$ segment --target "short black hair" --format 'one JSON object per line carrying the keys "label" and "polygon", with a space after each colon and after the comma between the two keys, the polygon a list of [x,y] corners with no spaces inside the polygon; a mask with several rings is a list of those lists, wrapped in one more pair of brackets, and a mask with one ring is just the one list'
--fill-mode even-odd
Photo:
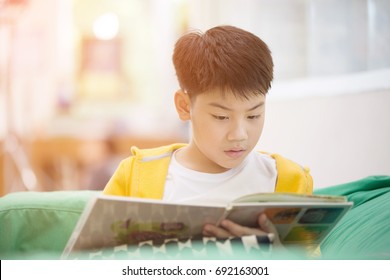
{"label": "short black hair", "polygon": [[208,30],[204,33],[197,31],[190,32],[184,35],[176,42],[173,55],[173,62],[180,87],[192,97],[210,90],[219,89],[224,92],[229,91],[238,96],[248,97],[247,94],[266,94],[270,88],[273,77],[273,62],[270,50],[266,44],[257,36],[245,30],[232,26],[218,26]]}

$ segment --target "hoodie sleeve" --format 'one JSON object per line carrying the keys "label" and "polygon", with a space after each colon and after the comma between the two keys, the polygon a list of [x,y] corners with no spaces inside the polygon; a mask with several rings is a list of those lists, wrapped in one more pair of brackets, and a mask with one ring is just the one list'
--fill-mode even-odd
{"label": "hoodie sleeve", "polygon": [[276,162],[277,174],[278,172],[277,179],[275,190],[277,192],[288,192],[304,194],[312,194],[313,190],[313,181],[309,168],[303,167],[296,163],[277,154],[270,155],[275,159]]}
{"label": "hoodie sleeve", "polygon": [[129,157],[125,159],[121,161],[121,162],[105,187],[103,191],[104,194],[111,195],[125,196],[129,196],[131,191],[130,186],[131,166],[134,160],[134,158],[133,157]]}

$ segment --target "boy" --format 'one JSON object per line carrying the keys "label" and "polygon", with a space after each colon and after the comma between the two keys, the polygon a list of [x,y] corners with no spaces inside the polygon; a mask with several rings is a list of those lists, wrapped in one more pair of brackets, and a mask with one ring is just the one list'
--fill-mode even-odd
{"label": "boy", "polygon": [[[281,192],[312,193],[313,182],[308,170],[278,155],[270,155],[253,151],[261,135],[264,123],[266,96],[273,78],[273,61],[267,45],[259,38],[253,34],[232,26],[219,26],[209,30],[205,33],[193,32],[182,36],[176,43],[173,55],[173,61],[180,87],[173,98],[179,117],[183,121],[190,121],[192,126],[192,138],[189,144],[178,144],[146,150],[132,149],[133,155],[122,162],[104,190],[105,194],[161,199],[166,201],[203,203],[228,202],[242,195],[259,192]],[[226,220],[218,227],[211,225],[205,225],[203,235],[220,237],[237,236],[276,231],[262,214],[259,218],[259,229],[246,228]]]}

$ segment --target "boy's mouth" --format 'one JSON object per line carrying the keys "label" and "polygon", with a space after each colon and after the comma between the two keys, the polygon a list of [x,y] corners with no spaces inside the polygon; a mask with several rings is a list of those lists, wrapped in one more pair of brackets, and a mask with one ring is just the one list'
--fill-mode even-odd
{"label": "boy's mouth", "polygon": [[245,153],[245,149],[233,149],[229,150],[225,150],[225,154],[229,157],[235,159],[242,157]]}

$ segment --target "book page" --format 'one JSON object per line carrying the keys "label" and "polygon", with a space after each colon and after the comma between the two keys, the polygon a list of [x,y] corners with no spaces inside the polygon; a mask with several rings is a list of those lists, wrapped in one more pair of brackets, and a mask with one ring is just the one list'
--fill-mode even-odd
{"label": "book page", "polygon": [[317,195],[296,194],[294,193],[255,193],[257,194],[252,194],[241,197],[233,201],[233,203],[237,203],[260,202],[316,202],[314,201],[323,202],[341,202],[346,201],[346,197],[342,196]]}
{"label": "book page", "polygon": [[276,228],[282,243],[289,244],[319,244],[323,239],[344,215],[353,204],[349,202],[337,203],[332,202],[328,203],[314,203],[311,205],[306,202],[293,204],[290,202],[285,202],[286,205],[281,205],[284,203],[275,203],[272,205],[265,203],[242,204],[233,206],[226,218],[241,225],[253,228],[259,228],[258,222],[258,218],[261,213],[265,213],[270,221]]}
{"label": "book page", "polygon": [[178,205],[166,203],[158,200],[122,199],[103,197],[99,197],[87,216],[87,218],[79,228],[73,249],[78,250],[117,246],[121,244],[136,244],[148,240],[158,243],[164,240],[173,238],[180,239],[201,236],[204,224],[209,223],[216,224],[226,210],[222,207],[187,205]]}

